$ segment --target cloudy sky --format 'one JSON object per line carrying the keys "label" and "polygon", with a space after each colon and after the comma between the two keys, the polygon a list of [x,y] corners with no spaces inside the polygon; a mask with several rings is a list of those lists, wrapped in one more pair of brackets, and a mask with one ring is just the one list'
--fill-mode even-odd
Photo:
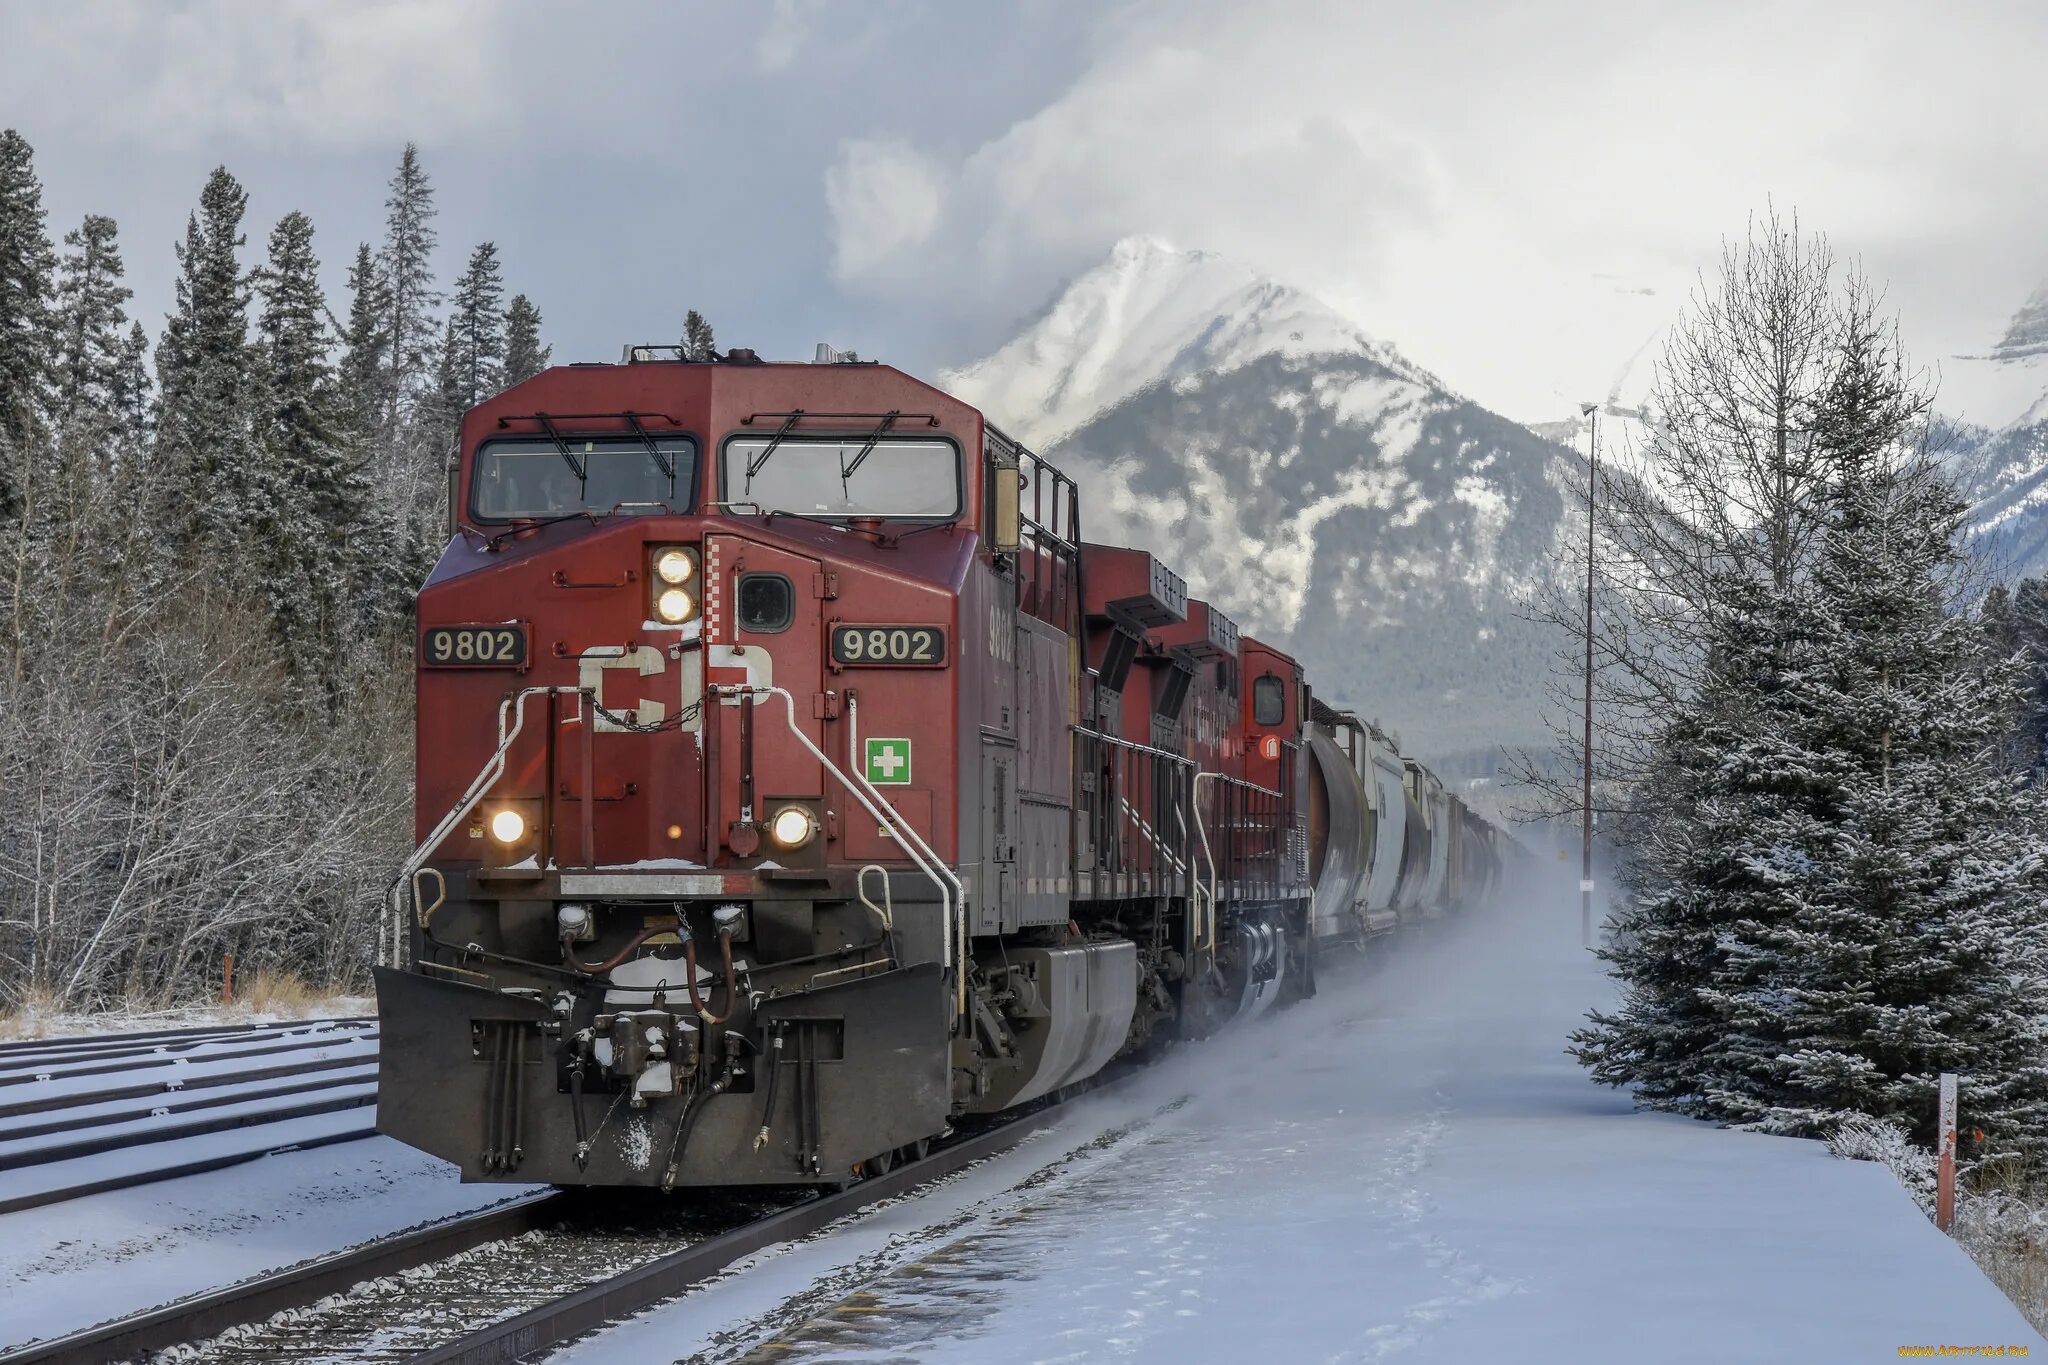
{"label": "cloudy sky", "polygon": [[355,244],[380,232],[384,184],[405,140],[417,141],[439,194],[444,277],[480,239],[498,242],[511,284],[540,303],[559,359],[615,358],[621,341],[672,338],[687,305],[711,315],[722,341],[795,357],[822,338],[926,372],[991,350],[1120,237],[1140,232],[1223,252],[1312,290],[1464,391],[1523,421],[1563,416],[1577,399],[1640,387],[1654,340],[1725,238],[1774,201],[1888,284],[1914,352],[1942,370],[1946,406],[1989,420],[2013,400],[1993,367],[1955,358],[1989,348],[2018,304],[2048,277],[2047,4],[1310,3],[1306,0],[1021,0],[1017,3],[498,4],[467,0],[366,4],[12,2],[0,7],[0,120],[32,141],[56,230],[94,210],[119,219],[140,308],[153,323],[168,305],[172,245],[210,167],[224,162],[251,190],[251,248],[286,209],[312,213],[334,292]]}

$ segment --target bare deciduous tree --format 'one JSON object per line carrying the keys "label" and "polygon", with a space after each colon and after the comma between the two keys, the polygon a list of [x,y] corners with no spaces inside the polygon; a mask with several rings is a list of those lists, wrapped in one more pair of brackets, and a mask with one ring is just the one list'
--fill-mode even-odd
{"label": "bare deciduous tree", "polygon": [[[1840,270],[1825,238],[1772,211],[1752,222],[1744,240],[1725,244],[1718,280],[1702,282],[1667,343],[1643,418],[1644,438],[1603,462],[1593,510],[1598,534],[1594,624],[1596,813],[1626,818],[1642,791],[1650,756],[1646,741],[1699,682],[1704,622],[1722,585],[1735,581],[1779,595],[1792,590],[1810,567],[1826,516],[1817,496],[1829,477],[1828,462],[1813,433],[1820,402],[1835,381],[1845,335],[1880,326],[1880,298],[1857,274]],[[1582,689],[1586,536],[1582,525],[1562,538],[1561,567],[1529,613],[1563,634],[1558,674],[1552,683],[1554,752],[1515,756],[1527,816],[1576,815],[1582,742],[1576,723]],[[1925,415],[1927,396],[1916,389],[1913,415]]]}

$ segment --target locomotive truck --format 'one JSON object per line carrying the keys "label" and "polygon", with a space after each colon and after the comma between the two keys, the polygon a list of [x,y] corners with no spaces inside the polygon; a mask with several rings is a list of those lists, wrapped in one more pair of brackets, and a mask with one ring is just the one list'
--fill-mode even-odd
{"label": "locomotive truck", "polygon": [[1118,1057],[1205,1035],[1314,989],[1317,960],[1489,894],[1507,841],[1370,723],[1319,698],[1291,655],[1248,635],[1151,552],[1084,541],[1075,482],[948,394],[879,363],[765,364],[744,351],[706,363],[639,346],[616,365],[558,366],[487,401],[464,417],[451,490],[454,533],[418,599],[417,848],[394,883],[380,969],[380,1130],[458,1164],[465,1179],[661,1187],[843,1182],[917,1156],[959,1119],[1021,1106],[1093,1076]]}

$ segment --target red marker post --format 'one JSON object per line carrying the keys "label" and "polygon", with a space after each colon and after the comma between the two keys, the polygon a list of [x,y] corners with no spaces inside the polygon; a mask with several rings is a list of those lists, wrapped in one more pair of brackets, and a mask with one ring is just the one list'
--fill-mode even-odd
{"label": "red marker post", "polygon": [[1939,1078],[1939,1103],[1937,1145],[1938,1153],[1936,1221],[1938,1228],[1946,1233],[1951,1229],[1954,1219],[1956,1196],[1955,1173],[1955,1154],[1957,1139],[1957,1092],[1958,1078],[1955,1073],[1942,1073]]}

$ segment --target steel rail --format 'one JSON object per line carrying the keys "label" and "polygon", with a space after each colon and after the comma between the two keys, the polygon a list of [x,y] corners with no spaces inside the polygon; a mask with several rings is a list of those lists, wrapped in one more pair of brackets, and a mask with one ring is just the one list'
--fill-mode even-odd
{"label": "steel rail", "polygon": [[355,1069],[366,1074],[319,1076],[274,1085],[258,1084],[245,1091],[224,1088],[227,1093],[150,1092],[140,1103],[107,1112],[77,1113],[117,1101],[104,1101],[101,1096],[85,1093],[56,1097],[24,1110],[20,1116],[55,1115],[36,1121],[13,1126],[0,1124],[0,1144],[61,1133],[79,1132],[154,1117],[173,1117],[201,1113],[211,1109],[262,1100],[282,1100],[354,1085],[375,1084],[377,1063],[368,1060]]}
{"label": "steel rail", "polygon": [[377,1136],[373,1119],[368,1125],[349,1128],[339,1132],[282,1141],[261,1148],[188,1159],[166,1166],[102,1177],[75,1184],[0,1199],[0,1215],[67,1202],[92,1195],[131,1188],[192,1175],[210,1173],[282,1153],[311,1150]]}
{"label": "steel rail", "polygon": [[124,1031],[64,1038],[22,1039],[0,1042],[0,1067],[13,1068],[17,1058],[32,1057],[45,1061],[65,1060],[60,1054],[75,1053],[77,1059],[124,1054],[129,1051],[173,1050],[241,1037],[253,1039],[301,1031],[311,1032],[376,1025],[376,1016],[341,1016],[327,1019],[303,1019],[264,1024],[234,1024],[151,1031]]}
{"label": "steel rail", "polygon": [[186,1077],[181,1076],[161,1077],[137,1085],[110,1087],[0,1104],[0,1120],[35,1113],[52,1112],[75,1104],[131,1099],[154,1095],[176,1095],[217,1088],[375,1064],[375,1059],[357,1056],[313,1060],[291,1065],[272,1066],[208,1076]]}
{"label": "steel rail", "polygon": [[[1083,1083],[1064,1100],[949,1141],[925,1157],[846,1188],[755,1219],[533,1309],[499,1321],[413,1357],[415,1362],[520,1360],[676,1296],[762,1249],[813,1233],[860,1209],[900,1196],[1014,1146],[1065,1116],[1070,1100],[1108,1087]],[[207,1339],[319,1301],[364,1281],[390,1276],[562,1221],[574,1204],[574,1192],[557,1190],[350,1249],[59,1337],[0,1350],[0,1365],[107,1365]]]}
{"label": "steel rail", "polygon": [[114,1074],[138,1074],[195,1062],[210,1063],[317,1050],[377,1040],[376,1031],[360,1031],[336,1038],[314,1038],[283,1042],[264,1041],[263,1045],[210,1054],[196,1058],[153,1052],[133,1058],[52,1064],[53,1069],[42,1071],[25,1070],[15,1074],[0,1074],[0,1087],[13,1086]]}
{"label": "steel rail", "polygon": [[[760,1250],[815,1233],[844,1217],[999,1154],[1066,1116],[1068,1102],[1084,1093],[1097,1093],[1102,1087],[1086,1086],[1066,1099],[948,1143],[927,1156],[844,1189],[768,1215],[573,1292],[550,1303],[470,1332],[452,1343],[411,1356],[409,1365],[513,1365],[680,1295]],[[0,1356],[0,1365],[14,1364]]]}
{"label": "steel rail", "polygon": [[548,1192],[357,1247],[170,1304],[44,1341],[0,1351],[0,1365],[99,1365],[138,1358],[316,1302],[366,1280],[392,1275],[557,1222],[568,1200],[561,1192]]}
{"label": "steel rail", "polygon": [[[147,1129],[80,1137],[68,1142],[29,1147],[13,1152],[0,1151],[0,1172],[46,1165],[117,1150],[154,1145],[370,1106],[376,1103],[375,1083],[365,1080],[353,1084],[373,1086],[367,1092],[319,1097],[284,1096],[285,1103],[255,1111],[229,1114],[195,1114],[181,1121],[177,1115],[164,1115],[164,1123]],[[46,1131],[32,1134],[0,1133],[0,1145],[53,1134]],[[152,1117],[149,1113],[124,1117],[129,1122]]]}

